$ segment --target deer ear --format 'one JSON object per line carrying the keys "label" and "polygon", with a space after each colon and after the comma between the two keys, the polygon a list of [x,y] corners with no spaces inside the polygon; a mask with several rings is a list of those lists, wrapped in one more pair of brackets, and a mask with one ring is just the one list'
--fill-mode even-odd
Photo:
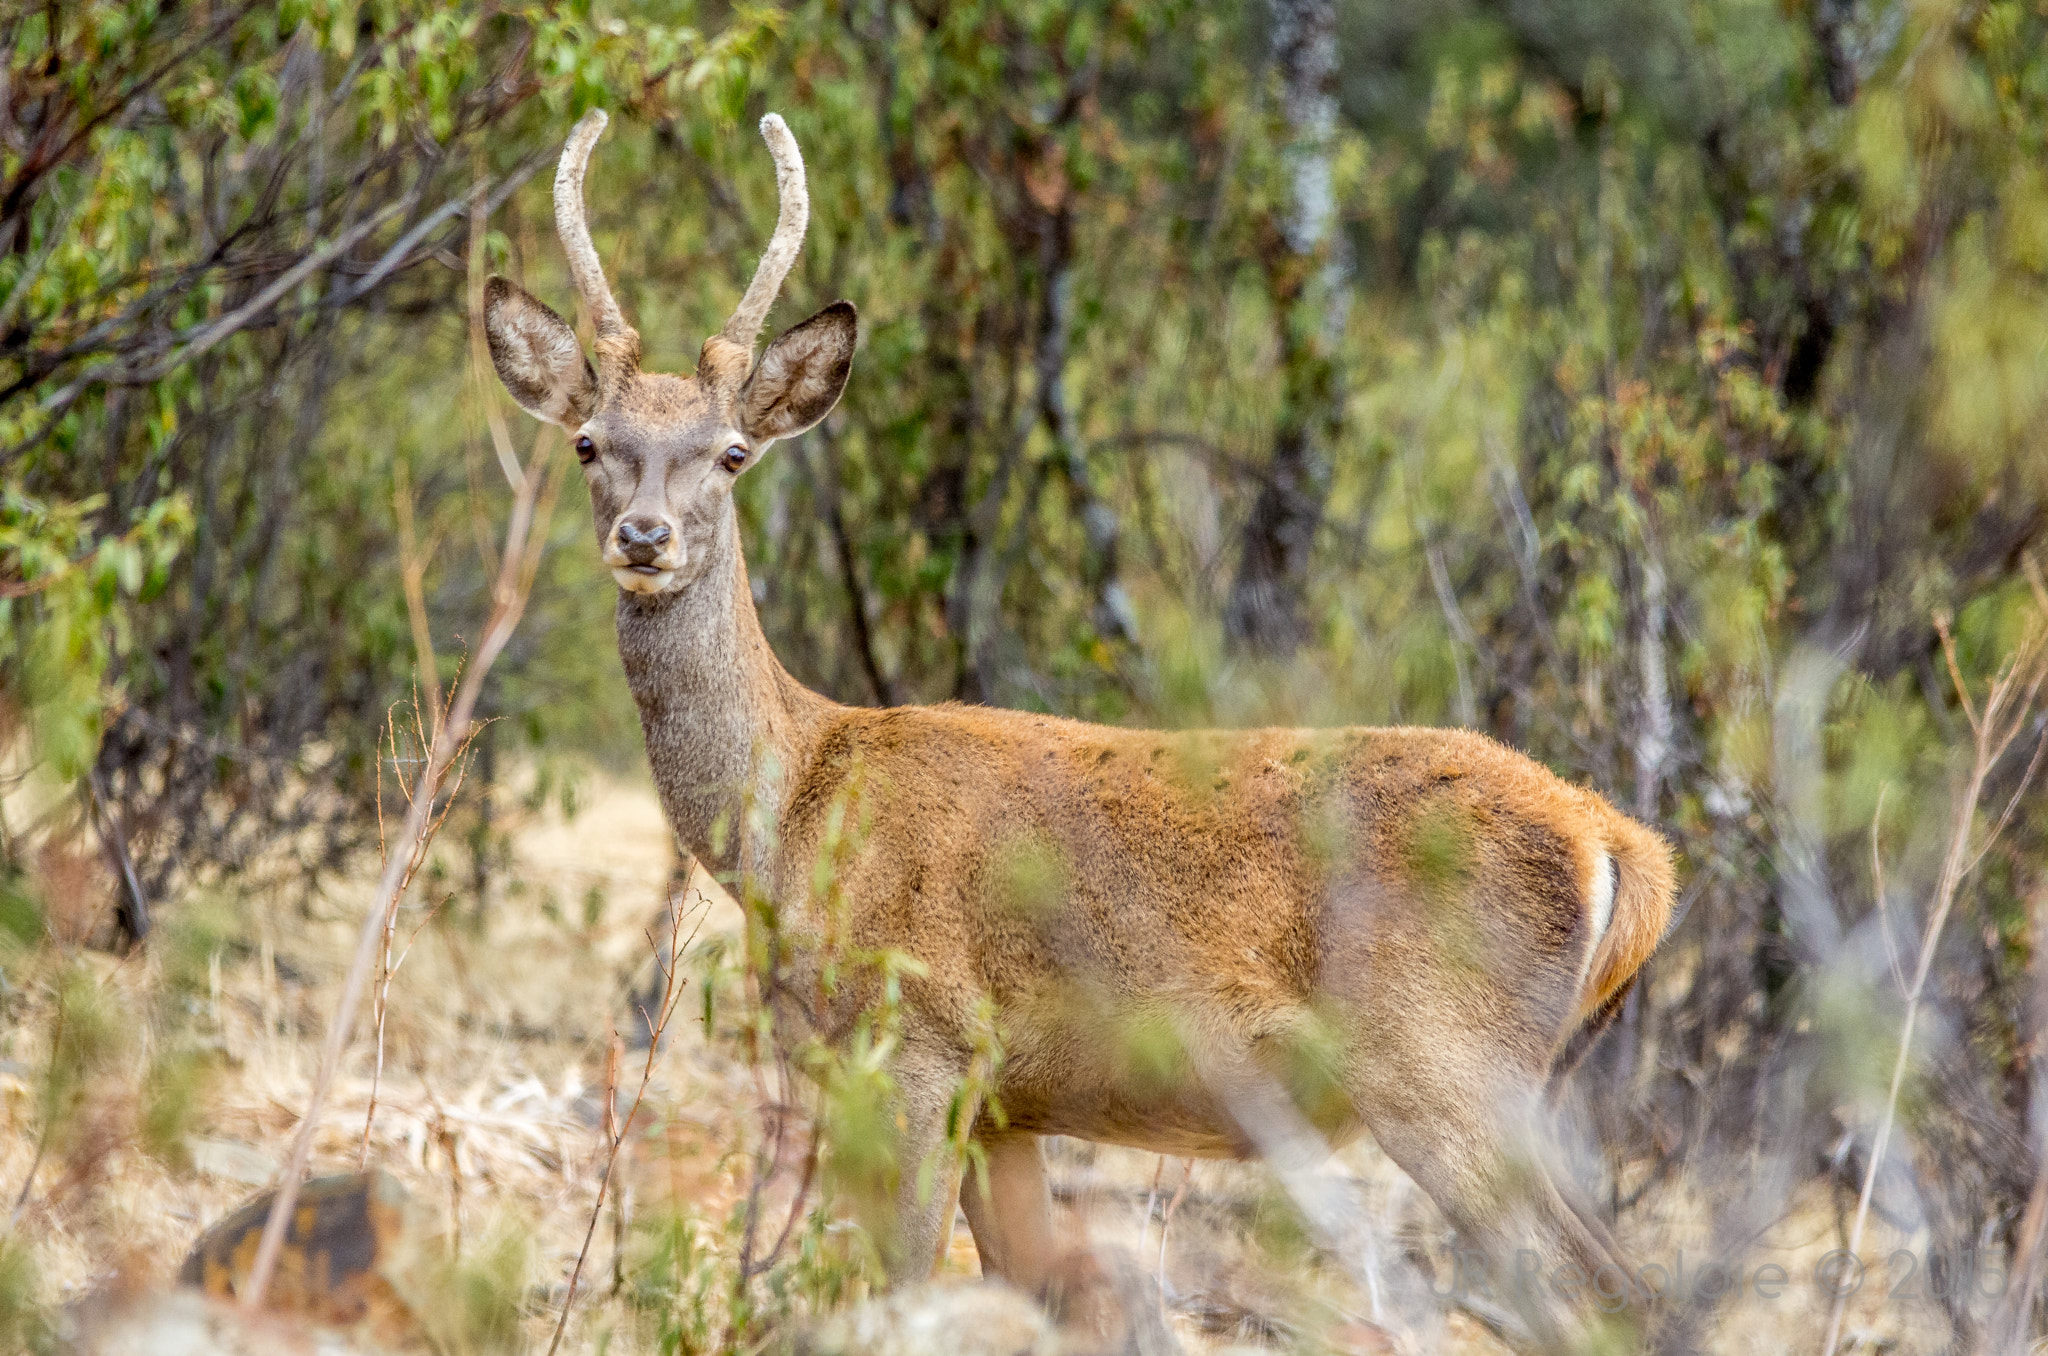
{"label": "deer ear", "polygon": [[835,406],[847,384],[857,335],[857,313],[852,303],[841,300],[830,305],[780,336],[767,348],[739,393],[739,423],[743,432],[759,445],[803,432],[823,419]]}
{"label": "deer ear", "polygon": [[579,426],[595,412],[597,389],[596,376],[571,326],[553,310],[510,281],[494,276],[487,283],[484,308],[485,329],[494,368],[513,399],[535,418],[564,427]]}

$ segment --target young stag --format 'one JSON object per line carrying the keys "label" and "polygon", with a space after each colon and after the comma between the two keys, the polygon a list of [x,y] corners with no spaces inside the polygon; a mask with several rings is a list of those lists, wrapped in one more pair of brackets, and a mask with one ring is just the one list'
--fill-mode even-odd
{"label": "young stag", "polygon": [[[1366,1129],[1478,1246],[1596,1269],[1616,1258],[1605,1232],[1526,1146],[1561,1051],[1605,1018],[1659,939],[1671,911],[1672,868],[1663,840],[1593,795],[1476,733],[1409,728],[1158,733],[964,706],[845,708],[803,688],[776,660],[758,623],[738,532],[733,486],[777,442],[828,415],[845,387],[856,343],[855,307],[836,301],[755,353],[756,338],[804,234],[809,207],[800,152],[779,116],[762,121],[781,192],[777,228],[741,303],[686,377],[641,372],[639,340],[610,293],[586,225],[582,181],[605,116],[593,111],[571,133],[554,183],[557,230],[596,332],[594,368],[568,322],[520,288],[495,277],[486,291],[487,335],[498,375],[523,409],[570,432],[592,496],[599,548],[618,585],[616,632],[660,796],[677,838],[712,869],[772,900],[781,936],[818,938],[828,927],[814,872],[833,822],[865,825],[859,848],[837,873],[834,929],[855,947],[905,951],[923,964],[902,986],[903,1026],[894,1072],[902,1186],[874,1229],[893,1281],[925,1275],[944,1246],[959,1198],[986,1269],[1030,1289],[1044,1282],[1054,1250],[1039,1137],[1059,1133],[1182,1156],[1270,1152],[1277,1120],[1336,1145]],[[1004,1116],[977,1120],[988,1188],[917,1190],[917,1166],[942,1143],[949,1105],[967,1074],[983,999],[993,1004],[1003,1056],[994,1089]],[[839,1006],[800,1015],[834,1035],[865,995],[849,991]],[[800,946],[786,992],[811,993]]]}

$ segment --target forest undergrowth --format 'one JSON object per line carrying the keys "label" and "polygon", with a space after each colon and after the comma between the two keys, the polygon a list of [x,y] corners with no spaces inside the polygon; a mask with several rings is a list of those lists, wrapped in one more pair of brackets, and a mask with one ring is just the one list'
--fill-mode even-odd
{"label": "forest undergrowth", "polygon": [[[764,1075],[728,1013],[704,1023],[703,987],[729,981],[744,931],[739,905],[700,872],[678,889],[660,808],[644,785],[588,773],[579,794],[516,812],[501,890],[484,916],[446,897],[463,857],[439,853],[402,915],[372,1118],[375,1041],[365,1024],[315,1138],[315,1174],[378,1166],[407,1187],[421,1239],[418,1303],[434,1351],[547,1350],[593,1210],[598,1222],[562,1350],[629,1353],[733,1350],[733,1299],[750,1192],[766,1167]],[[168,1285],[202,1230],[277,1177],[305,1104],[317,1049],[373,879],[358,871],[306,892],[246,886],[195,904],[148,955],[123,956],[49,940],[27,953],[11,940],[12,1018],[0,1049],[0,1175],[15,1220],[0,1258],[0,1331],[38,1350],[110,1293]],[[1258,1164],[1180,1159],[1059,1139],[1047,1155],[1063,1232],[1154,1274],[1173,1331],[1187,1351],[1372,1352],[1391,1330],[1408,1350],[1505,1353],[1483,1295],[1461,1307],[1456,1242],[1427,1199],[1367,1141],[1341,1152],[1338,1170],[1360,1183],[1386,1250],[1387,1279],[1440,1297],[1375,1325],[1362,1289],[1319,1257],[1285,1198]],[[1642,1186],[1619,1226],[1636,1257],[1676,1269],[1678,1285],[1728,1291],[1714,1308],[1714,1350],[1758,1353],[1817,1348],[1829,1313],[1822,1260],[1842,1243],[1841,1202],[1819,1187],[1800,1192],[1732,1262],[1716,1257],[1710,1211],[1682,1176]],[[803,1319],[859,1300],[876,1275],[850,1219],[815,1198],[777,1255],[757,1258],[745,1349]],[[647,1002],[672,890],[702,926],[683,971],[687,988],[601,1208],[607,1069],[639,1068],[638,1006]],[[1945,1327],[1941,1306],[1893,1262],[1849,1307],[1850,1349],[1934,1350]],[[1914,1255],[1927,1241],[1878,1218],[1864,1253]],[[941,1283],[965,1283],[980,1272],[964,1223],[940,1269]],[[76,863],[80,888],[109,889],[102,865]],[[1644,1166],[1616,1163],[1617,1183],[1638,1187]]]}

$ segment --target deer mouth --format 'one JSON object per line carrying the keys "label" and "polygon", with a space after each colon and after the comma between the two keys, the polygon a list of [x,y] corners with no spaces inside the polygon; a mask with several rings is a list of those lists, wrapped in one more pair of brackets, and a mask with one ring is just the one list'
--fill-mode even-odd
{"label": "deer mouth", "polygon": [[637,549],[622,549],[611,543],[602,553],[604,562],[618,587],[625,593],[651,595],[668,592],[676,586],[683,564],[684,553],[679,543],[671,542],[667,551],[652,551],[637,543]]}
{"label": "deer mouth", "polygon": [[666,568],[651,564],[621,564],[612,566],[610,571],[617,586],[625,593],[652,595],[667,592],[674,586],[677,578],[677,569],[673,567]]}

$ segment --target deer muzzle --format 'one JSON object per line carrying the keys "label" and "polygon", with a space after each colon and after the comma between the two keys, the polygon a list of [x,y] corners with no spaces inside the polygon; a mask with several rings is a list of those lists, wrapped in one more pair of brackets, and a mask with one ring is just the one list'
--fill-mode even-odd
{"label": "deer muzzle", "polygon": [[620,518],[607,541],[604,558],[619,586],[627,592],[658,593],[669,587],[682,563],[682,551],[679,537],[669,524],[658,518],[637,515]]}

